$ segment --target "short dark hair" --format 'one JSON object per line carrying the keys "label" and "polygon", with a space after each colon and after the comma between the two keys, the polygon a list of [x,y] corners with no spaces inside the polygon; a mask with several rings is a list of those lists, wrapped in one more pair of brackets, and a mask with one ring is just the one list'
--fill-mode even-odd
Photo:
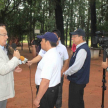
{"label": "short dark hair", "polygon": [[58,37],[61,37],[61,33],[58,29],[54,29],[52,32],[57,34]]}
{"label": "short dark hair", "polygon": [[51,45],[51,47],[56,47],[57,45],[57,44],[46,39],[45,40],[45,41],[49,41]]}

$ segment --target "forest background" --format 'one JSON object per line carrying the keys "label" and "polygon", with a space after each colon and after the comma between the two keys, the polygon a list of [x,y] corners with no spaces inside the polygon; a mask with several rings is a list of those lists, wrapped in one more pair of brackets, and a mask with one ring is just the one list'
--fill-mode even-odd
{"label": "forest background", "polygon": [[37,36],[35,35],[46,33],[44,32],[51,31],[56,28],[60,30],[62,35],[61,38],[62,43],[66,45],[67,46],[71,47],[72,43],[71,42],[71,37],[69,34],[69,32],[71,32],[77,29],[78,28],[82,28],[86,33],[86,39],[88,44],[90,41],[90,45],[88,46],[97,47],[97,44],[93,44],[94,37],[96,36],[95,32],[97,31],[101,31],[103,34],[100,36],[105,35],[106,37],[106,34],[104,33],[108,32],[108,0],[0,0],[0,23],[2,23],[6,24],[6,27],[8,32],[9,40],[8,40],[9,42],[12,37],[18,37],[20,41],[21,43],[22,41],[22,49],[23,47],[23,43],[25,39],[27,41],[29,46],[31,45],[31,40]]}

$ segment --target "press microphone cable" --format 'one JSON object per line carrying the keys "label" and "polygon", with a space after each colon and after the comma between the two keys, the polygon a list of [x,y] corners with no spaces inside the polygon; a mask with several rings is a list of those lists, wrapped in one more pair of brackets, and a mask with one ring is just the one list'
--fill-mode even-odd
{"label": "press microphone cable", "polygon": [[[33,92],[31,82],[31,67],[29,65],[30,75],[30,85],[32,98],[32,108],[33,108]],[[22,56],[20,56],[20,60],[21,60],[23,64],[27,63],[28,59]]]}
{"label": "press microphone cable", "polygon": [[[32,108],[33,108],[33,93],[31,83],[31,69],[29,65],[30,75],[30,85],[31,89],[32,101]],[[24,63],[23,64],[27,63],[28,59],[24,58],[26,57],[20,56],[20,60]],[[16,51],[16,47],[17,47],[15,43],[11,43],[13,44],[11,45],[14,50]]]}
{"label": "press microphone cable", "polygon": [[31,83],[31,67],[29,65],[30,75],[30,84],[32,97],[32,108],[33,108],[33,93]]}

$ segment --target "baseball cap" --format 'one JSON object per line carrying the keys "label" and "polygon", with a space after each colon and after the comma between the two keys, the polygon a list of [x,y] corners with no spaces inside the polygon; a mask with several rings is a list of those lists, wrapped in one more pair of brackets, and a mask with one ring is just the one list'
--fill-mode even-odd
{"label": "baseball cap", "polygon": [[40,39],[45,38],[45,39],[50,41],[56,43],[58,39],[56,35],[54,33],[50,32],[47,32],[43,35],[39,35],[36,37]]}
{"label": "baseball cap", "polygon": [[86,36],[84,31],[82,29],[78,29],[74,32],[70,32],[71,35],[75,35],[84,36],[85,37]]}

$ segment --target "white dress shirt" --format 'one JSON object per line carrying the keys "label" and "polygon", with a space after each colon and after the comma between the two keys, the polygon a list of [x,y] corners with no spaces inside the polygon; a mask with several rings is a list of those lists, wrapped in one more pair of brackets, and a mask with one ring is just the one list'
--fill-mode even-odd
{"label": "white dress shirt", "polygon": [[0,46],[7,55],[7,49],[5,47],[0,45]]}
{"label": "white dress shirt", "polygon": [[52,48],[46,52],[44,56],[38,64],[35,76],[35,83],[36,85],[40,85],[42,78],[44,78],[50,80],[49,87],[53,87],[60,83],[61,75],[61,61],[60,56],[57,51],[56,48]]}
{"label": "white dress shirt", "polygon": [[[85,49],[80,49],[76,56],[76,58],[74,64],[68,68],[69,69],[65,71],[64,74],[67,75],[71,76],[71,75],[75,73],[82,68],[83,65],[85,61],[87,55],[87,51],[86,53]],[[87,42],[84,42],[76,46],[76,49],[82,45],[86,43]]]}
{"label": "white dress shirt", "polygon": [[0,46],[4,51],[4,46],[1,46],[0,44]]}

